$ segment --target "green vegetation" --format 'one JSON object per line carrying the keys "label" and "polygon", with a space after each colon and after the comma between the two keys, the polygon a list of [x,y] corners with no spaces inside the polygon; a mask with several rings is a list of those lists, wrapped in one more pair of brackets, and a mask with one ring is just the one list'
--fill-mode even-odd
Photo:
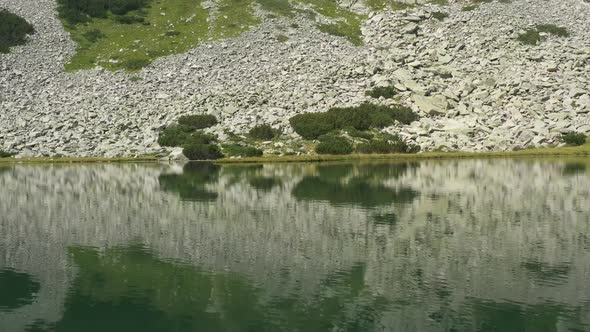
{"label": "green vegetation", "polygon": [[268,124],[264,124],[262,125],[257,125],[250,129],[249,134],[250,137],[256,140],[264,140],[266,141],[271,140],[276,137],[280,134],[279,130],[273,128],[269,125]]}
{"label": "green vegetation", "polygon": [[309,113],[297,115],[290,119],[291,125],[297,133],[306,139],[316,139],[320,136],[328,133],[332,131],[350,127],[360,130],[367,130],[371,128],[383,128],[393,124],[398,121],[404,124],[408,124],[418,119],[418,116],[410,109],[401,105],[393,106],[385,106],[368,103],[364,103],[357,107],[339,108],[334,108],[322,113]]}
{"label": "green vegetation", "polygon": [[220,150],[219,146],[215,144],[202,144],[186,143],[183,147],[183,154],[190,160],[213,160],[218,159],[224,157]]}
{"label": "green vegetation", "polygon": [[183,116],[178,119],[178,123],[167,127],[161,132],[158,138],[158,142],[161,146],[176,147],[183,147],[183,152],[185,156],[191,160],[207,160],[218,159],[223,157],[219,147],[216,143],[216,138],[214,135],[205,133],[200,130],[217,124],[217,120],[214,116],[208,115],[191,115],[189,116]]}
{"label": "green vegetation", "polygon": [[214,115],[204,114],[200,114],[198,115],[192,115],[182,116],[178,119],[178,123],[196,130],[197,129],[203,129],[211,127],[218,123],[217,119]]}
{"label": "green vegetation", "polygon": [[331,135],[325,135],[320,137],[320,143],[316,146],[315,151],[319,154],[323,154],[342,155],[349,154],[353,152],[353,147],[351,143],[345,138],[339,136]]}
{"label": "green vegetation", "polygon": [[536,29],[540,32],[547,33],[560,37],[568,37],[569,33],[566,28],[557,26],[552,24],[542,24],[540,25],[536,25]]}
{"label": "green vegetation", "polygon": [[420,151],[420,147],[416,145],[412,145],[408,144],[402,140],[399,136],[395,135],[385,135],[384,138],[373,140],[366,143],[362,143],[357,146],[356,150],[358,153],[371,154],[380,154],[403,153],[417,153]]}
{"label": "green vegetation", "polygon": [[373,98],[378,98],[382,97],[386,99],[390,99],[394,97],[395,96],[397,92],[395,88],[391,86],[386,86],[388,87],[376,87],[371,90],[366,91],[365,94]]}
{"label": "green vegetation", "polygon": [[221,269],[215,270],[160,258],[158,253],[138,244],[125,247],[110,247],[103,250],[85,247],[69,247],[67,254],[77,271],[69,287],[62,312],[57,321],[36,320],[26,329],[30,331],[122,331],[129,332],[178,331],[326,331],[326,327],[337,326],[344,331],[374,331],[379,329],[380,322],[391,305],[390,301],[372,291],[367,283],[367,267],[363,264],[355,264],[347,268],[324,274],[312,292],[297,291],[277,296],[269,297],[249,276]]}
{"label": "green vegetation", "polygon": [[441,6],[447,6],[449,4],[448,1],[449,0],[429,0],[428,2],[432,4],[435,4]]}
{"label": "green vegetation", "polygon": [[61,18],[71,25],[79,23],[89,22],[94,18],[106,18],[109,14],[124,15],[132,11],[138,10],[147,6],[149,0],[57,0],[58,4],[58,12]]}
{"label": "green vegetation", "polygon": [[534,29],[528,29],[523,33],[519,35],[517,39],[522,43],[528,45],[536,45],[541,42],[541,37],[540,33],[548,33],[560,37],[568,37],[569,33],[566,28],[556,26],[552,24],[544,24],[540,25],[536,25]]}
{"label": "green vegetation", "polygon": [[277,42],[278,41],[282,43],[284,43],[288,41],[289,39],[290,38],[282,34],[277,34],[279,35],[276,35]]}
{"label": "green vegetation", "polygon": [[40,288],[39,282],[35,281],[30,275],[9,269],[2,269],[0,272],[0,295],[0,311],[4,312],[13,310],[26,305],[33,303],[36,295]]}
{"label": "green vegetation", "polygon": [[[77,53],[66,66],[66,70],[77,70],[101,66],[110,70],[125,69],[129,71],[136,71],[148,65],[158,57],[184,52],[206,41],[235,37],[261,23],[261,19],[255,16],[254,9],[255,5],[277,17],[292,18],[299,14],[311,19],[319,13],[335,22],[317,26],[324,32],[344,37],[356,45],[362,44],[360,27],[364,17],[342,7],[330,0],[296,0],[291,2],[284,0],[220,0],[215,11],[206,10],[201,4],[203,0],[58,0],[58,11],[66,29],[78,45]],[[295,5],[313,7],[313,10],[296,8]],[[287,40],[286,36],[280,35],[276,38],[283,42]]]}
{"label": "green vegetation", "polygon": [[226,156],[233,157],[259,157],[263,155],[263,151],[257,148],[249,146],[245,146],[240,144],[222,144],[223,152]]}
{"label": "green vegetation", "polygon": [[524,44],[531,45],[535,45],[537,44],[542,40],[538,31],[534,29],[529,29],[524,32],[525,33],[519,34],[517,40]]}
{"label": "green vegetation", "polygon": [[0,158],[9,158],[15,155],[13,154],[15,153],[11,153],[6,151],[0,150]]}
{"label": "green vegetation", "polygon": [[465,12],[470,11],[472,11],[478,8],[478,6],[476,5],[468,5],[463,7],[462,7],[461,11]]}
{"label": "green vegetation", "polygon": [[444,21],[445,18],[449,17],[449,14],[444,12],[433,12],[432,15],[432,17],[440,21]]}
{"label": "green vegetation", "polygon": [[84,38],[86,38],[89,42],[94,43],[98,41],[100,39],[105,37],[105,35],[98,29],[91,29],[93,30],[89,30],[82,34]]}
{"label": "green vegetation", "polygon": [[374,134],[370,132],[356,129],[352,127],[348,127],[343,130],[351,137],[356,138],[360,138],[364,139],[369,140],[374,138]]}
{"label": "green vegetation", "polygon": [[6,10],[0,8],[0,53],[8,53],[11,47],[19,45],[23,45],[26,41],[26,35],[34,33],[34,27],[21,17]]}
{"label": "green vegetation", "polygon": [[585,144],[587,140],[587,136],[585,134],[581,133],[570,132],[562,136],[562,140],[567,144],[573,146],[581,146]]}
{"label": "green vegetation", "polygon": [[[366,4],[374,11],[378,11],[390,9],[391,10],[401,10],[410,9],[416,6],[413,4],[392,0],[366,0]],[[442,0],[437,0],[440,1]]]}

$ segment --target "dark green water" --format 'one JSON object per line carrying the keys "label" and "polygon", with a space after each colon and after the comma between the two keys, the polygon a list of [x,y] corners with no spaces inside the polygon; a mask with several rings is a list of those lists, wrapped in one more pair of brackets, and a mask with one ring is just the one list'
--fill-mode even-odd
{"label": "dark green water", "polygon": [[512,331],[590,331],[590,159],[563,161],[535,160],[503,160],[427,161],[411,163],[358,163],[243,166],[187,165],[0,166],[0,331]]}

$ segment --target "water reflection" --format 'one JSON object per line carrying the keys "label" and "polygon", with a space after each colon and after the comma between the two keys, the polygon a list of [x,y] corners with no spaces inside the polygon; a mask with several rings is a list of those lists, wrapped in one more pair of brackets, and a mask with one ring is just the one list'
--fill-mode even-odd
{"label": "water reflection", "polygon": [[417,164],[401,163],[399,164],[375,164],[353,165],[348,164],[324,166],[318,166],[318,171],[316,175],[304,177],[295,187],[292,192],[293,196],[300,200],[325,201],[335,205],[357,205],[365,207],[373,207],[395,203],[409,203],[419,194],[410,188],[393,188],[384,186],[383,181],[395,179],[408,171]]}
{"label": "water reflection", "polygon": [[0,176],[0,270],[23,271],[40,286],[25,304],[0,313],[0,331],[160,330],[255,331],[590,331],[590,205],[590,176],[587,160],[504,160],[427,161],[418,163],[363,163],[220,166],[190,163],[183,168],[168,165],[12,166]]}
{"label": "water reflection", "polygon": [[23,306],[32,303],[36,294],[39,290],[40,286],[38,282],[32,280],[31,276],[25,273],[21,273],[10,269],[0,269],[0,311],[9,311]]}
{"label": "water reflection", "polygon": [[57,322],[37,321],[27,327],[28,331],[262,331],[324,331],[328,330],[355,331],[373,330],[388,303],[382,296],[374,296],[365,290],[364,266],[359,264],[346,271],[338,271],[322,281],[317,293],[312,295],[312,301],[308,302],[294,294],[284,297],[264,298],[261,291],[244,276],[232,273],[204,271],[200,268],[158,259],[149,249],[139,245],[113,248],[103,252],[90,248],[75,247],[68,249],[72,262],[79,270],[66,299],[62,318]]}

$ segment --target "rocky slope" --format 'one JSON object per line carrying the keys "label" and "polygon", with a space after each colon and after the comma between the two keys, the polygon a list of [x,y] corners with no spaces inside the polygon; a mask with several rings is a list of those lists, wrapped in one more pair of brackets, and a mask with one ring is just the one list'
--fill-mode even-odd
{"label": "rocky slope", "polygon": [[[461,11],[463,3],[452,3],[448,6],[423,5],[410,10],[370,13],[362,28],[364,45],[357,48],[344,39],[319,32],[310,20],[273,18],[236,38],[204,44],[184,54],[161,58],[138,74],[106,71],[100,68],[72,73],[64,72],[63,66],[75,53],[75,46],[56,17],[55,0],[0,0],[0,8],[6,8],[22,16],[34,25],[37,32],[27,45],[14,48],[10,54],[0,56],[0,150],[15,151],[21,156],[59,155],[78,156],[128,156],[162,152],[156,141],[158,131],[184,114],[205,112],[217,115],[222,122],[213,129],[222,139],[227,129],[240,134],[256,124],[269,123],[282,130],[291,139],[297,139],[288,124],[288,118],[298,113],[324,111],[331,106],[352,106],[371,99],[364,92],[372,86],[394,85],[400,92],[399,102],[417,110],[423,119],[408,126],[387,128],[420,145],[424,149],[456,149],[468,151],[507,150],[528,146],[555,143],[562,132],[575,131],[590,133],[590,5],[583,0],[515,0],[510,3],[493,2],[480,4],[474,11]],[[544,41],[536,46],[523,45],[516,40],[519,33],[536,24],[553,24],[567,28],[570,37],[543,36]],[[282,26],[289,41],[282,43],[275,39],[277,29]],[[441,22],[431,17],[434,11],[446,12],[450,16]],[[366,8],[354,1],[347,1],[351,9],[367,12]]]}

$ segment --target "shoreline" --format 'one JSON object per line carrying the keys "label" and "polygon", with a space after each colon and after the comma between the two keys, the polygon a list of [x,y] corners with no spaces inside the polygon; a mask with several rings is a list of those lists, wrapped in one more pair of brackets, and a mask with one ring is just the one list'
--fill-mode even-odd
{"label": "shoreline", "polygon": [[[276,163],[309,162],[350,161],[375,160],[413,160],[446,159],[508,158],[537,157],[590,157],[590,142],[583,145],[575,147],[537,148],[514,151],[472,152],[428,152],[413,154],[360,154],[338,155],[312,155],[290,156],[269,156],[245,158],[225,158],[214,160],[207,160],[206,162],[222,164],[255,163]],[[0,158],[0,164],[53,164],[76,163],[80,164],[87,163],[156,163],[162,161],[156,157],[150,156],[140,157],[120,157],[114,158],[92,157],[44,157],[22,158]]]}

